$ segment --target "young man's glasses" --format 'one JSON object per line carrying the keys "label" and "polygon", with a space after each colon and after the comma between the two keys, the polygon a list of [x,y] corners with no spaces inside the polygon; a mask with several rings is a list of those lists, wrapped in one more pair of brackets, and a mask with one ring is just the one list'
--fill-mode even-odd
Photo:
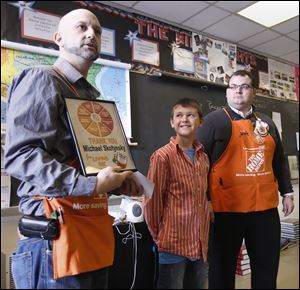
{"label": "young man's glasses", "polygon": [[239,89],[244,90],[248,90],[253,87],[250,86],[252,85],[247,84],[235,85],[237,84],[233,84],[229,86],[228,85],[228,89],[235,90]]}

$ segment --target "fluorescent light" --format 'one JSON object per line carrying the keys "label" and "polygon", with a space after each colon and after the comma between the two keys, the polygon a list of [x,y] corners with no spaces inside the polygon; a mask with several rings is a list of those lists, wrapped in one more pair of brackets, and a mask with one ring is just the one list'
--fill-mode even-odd
{"label": "fluorescent light", "polygon": [[271,27],[289,19],[299,15],[299,1],[258,1],[258,2],[242,10],[237,13],[243,16],[267,27]]}

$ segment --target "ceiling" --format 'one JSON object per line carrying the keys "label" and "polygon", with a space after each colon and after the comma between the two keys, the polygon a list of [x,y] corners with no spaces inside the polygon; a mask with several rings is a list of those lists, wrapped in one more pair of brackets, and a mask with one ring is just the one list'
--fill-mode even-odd
{"label": "ceiling", "polygon": [[269,29],[237,14],[238,11],[251,5],[258,1],[97,1],[99,2],[131,12],[154,18],[173,25],[179,27],[220,40],[233,43],[242,48],[280,61],[294,65],[299,66],[299,16],[293,18]]}

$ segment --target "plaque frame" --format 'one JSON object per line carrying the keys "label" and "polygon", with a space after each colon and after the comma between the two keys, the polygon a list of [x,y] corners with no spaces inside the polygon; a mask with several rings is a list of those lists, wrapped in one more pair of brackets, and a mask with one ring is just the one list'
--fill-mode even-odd
{"label": "plaque frame", "polygon": [[113,101],[93,99],[65,97],[66,112],[68,123],[80,164],[81,170],[84,176],[95,176],[102,169],[108,166],[114,167],[118,166],[122,167],[121,171],[131,170],[137,172],[128,143],[115,102]]}

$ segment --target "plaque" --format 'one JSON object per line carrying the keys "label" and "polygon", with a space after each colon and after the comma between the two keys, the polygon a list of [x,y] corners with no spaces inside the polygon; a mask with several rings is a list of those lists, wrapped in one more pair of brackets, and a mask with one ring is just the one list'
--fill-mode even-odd
{"label": "plaque", "polygon": [[114,167],[118,166],[125,170],[131,170],[136,171],[135,165],[131,155],[124,130],[114,101],[82,99],[70,98],[65,98],[67,111],[67,117],[76,148],[82,171],[85,176],[97,175],[100,170],[108,166]]}

